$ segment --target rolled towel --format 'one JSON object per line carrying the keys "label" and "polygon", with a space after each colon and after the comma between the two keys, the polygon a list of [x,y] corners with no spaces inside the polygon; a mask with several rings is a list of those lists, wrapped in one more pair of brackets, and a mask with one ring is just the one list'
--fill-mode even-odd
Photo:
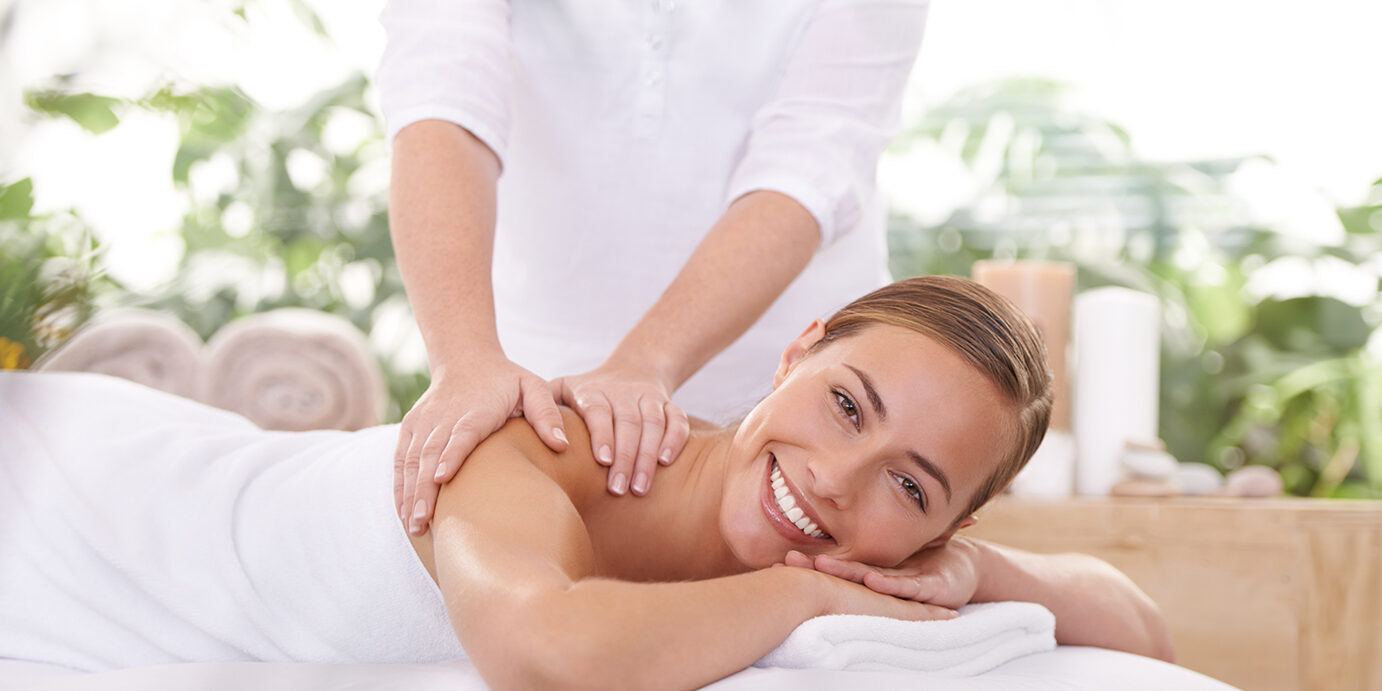
{"label": "rolled towel", "polygon": [[959,610],[960,616],[955,619],[917,622],[861,615],[832,615],[813,618],[798,626],[780,646],[757,662],[754,666],[871,671],[919,671],[954,677],[981,674],[1021,656],[1055,649],[1054,616],[1041,605],[1023,602],[996,602],[966,605]]}
{"label": "rolled towel", "polygon": [[35,370],[85,372],[115,376],[183,397],[195,398],[199,390],[203,342],[192,329],[172,316],[148,310],[129,309],[104,313],[72,335],[68,340],[36,363]]}
{"label": "rolled towel", "polygon": [[207,345],[201,388],[203,402],[240,413],[264,429],[283,430],[337,429],[352,430],[379,424],[387,398],[383,376],[363,334],[348,321],[336,316],[305,309],[286,308],[242,318],[222,328]]}

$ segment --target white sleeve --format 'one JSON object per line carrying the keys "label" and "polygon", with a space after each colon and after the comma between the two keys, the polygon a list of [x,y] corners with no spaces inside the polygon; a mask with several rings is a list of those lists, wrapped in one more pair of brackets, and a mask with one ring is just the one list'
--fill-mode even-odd
{"label": "white sleeve", "polygon": [[425,119],[441,119],[461,125],[482,141],[503,161],[508,132],[509,116],[508,91],[513,60],[509,35],[509,6],[505,0],[389,0],[379,19],[386,32],[386,45],[376,77],[386,128],[386,141],[389,145],[404,126]]}
{"label": "white sleeve", "polygon": [[787,60],[776,94],[755,114],[744,155],[731,177],[726,203],[754,190],[778,191],[795,199],[809,211],[820,226],[822,248],[857,225],[864,205],[873,192],[879,156],[899,127],[902,92],[920,45],[928,7],[926,0],[825,0],[806,25]]}

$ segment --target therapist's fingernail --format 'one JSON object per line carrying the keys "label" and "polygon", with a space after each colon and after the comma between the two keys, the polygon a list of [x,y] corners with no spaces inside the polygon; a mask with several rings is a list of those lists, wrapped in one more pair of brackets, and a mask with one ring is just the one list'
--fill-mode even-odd
{"label": "therapist's fingernail", "polygon": [[552,433],[554,437],[565,443],[569,442],[564,432],[561,428],[553,428]]}
{"label": "therapist's fingernail", "polygon": [[626,492],[627,486],[627,477],[622,473],[616,473],[610,485],[610,489],[614,494],[622,496]]}
{"label": "therapist's fingernail", "polygon": [[426,514],[426,504],[425,500],[420,499],[416,502],[412,517],[412,531],[419,534],[423,525]]}
{"label": "therapist's fingernail", "polygon": [[670,448],[664,448],[661,452],[658,458],[660,463],[664,465],[670,464],[672,460],[672,452]]}
{"label": "therapist's fingernail", "polygon": [[446,474],[446,465],[440,462],[434,474],[434,481],[442,481]]}
{"label": "therapist's fingernail", "polygon": [[646,473],[640,472],[635,475],[632,485],[632,489],[636,494],[641,495],[647,492],[649,483],[649,479]]}
{"label": "therapist's fingernail", "polygon": [[612,463],[612,457],[610,447],[607,445],[603,445],[598,449],[597,458],[601,463],[608,464]]}

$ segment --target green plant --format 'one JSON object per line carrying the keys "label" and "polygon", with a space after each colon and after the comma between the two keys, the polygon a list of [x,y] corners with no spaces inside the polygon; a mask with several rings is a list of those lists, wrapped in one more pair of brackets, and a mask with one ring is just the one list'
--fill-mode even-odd
{"label": "green plant", "polygon": [[[1079,290],[1116,283],[1160,296],[1164,307],[1160,432],[1170,451],[1181,460],[1210,462],[1226,470],[1248,462],[1276,467],[1294,494],[1382,498],[1381,375],[1366,345],[1382,312],[1382,301],[1375,295],[1369,305],[1348,304],[1324,294],[1283,299],[1254,297],[1247,289],[1254,275],[1277,260],[1334,261],[1363,272],[1382,247],[1382,205],[1338,210],[1347,233],[1344,242],[1326,246],[1253,225],[1226,187],[1227,178],[1248,159],[1173,164],[1144,162],[1135,155],[1128,134],[1115,124],[1068,108],[1059,85],[1040,80],[1021,80],[976,87],[933,109],[895,144],[897,154],[921,143],[952,153],[978,182],[973,197],[940,222],[926,223],[898,214],[890,222],[890,246],[894,274],[967,273],[975,260],[997,256],[1065,260],[1077,264]],[[1382,180],[1378,180],[1373,200],[1382,203]]]}

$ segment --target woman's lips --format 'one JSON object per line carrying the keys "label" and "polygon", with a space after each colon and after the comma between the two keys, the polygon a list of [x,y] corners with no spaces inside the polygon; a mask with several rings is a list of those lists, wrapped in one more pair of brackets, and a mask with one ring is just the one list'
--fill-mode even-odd
{"label": "woman's lips", "polygon": [[[786,517],[778,504],[772,485],[771,477],[773,469],[777,465],[775,457],[770,452],[760,495],[760,503],[768,522],[778,533],[791,542],[803,545],[817,545],[833,542],[832,538],[826,534],[823,527],[817,526],[823,537],[813,537],[807,534]],[[809,512],[806,506],[801,507],[812,522],[817,518]],[[793,490],[792,495],[799,497],[798,493]]]}

